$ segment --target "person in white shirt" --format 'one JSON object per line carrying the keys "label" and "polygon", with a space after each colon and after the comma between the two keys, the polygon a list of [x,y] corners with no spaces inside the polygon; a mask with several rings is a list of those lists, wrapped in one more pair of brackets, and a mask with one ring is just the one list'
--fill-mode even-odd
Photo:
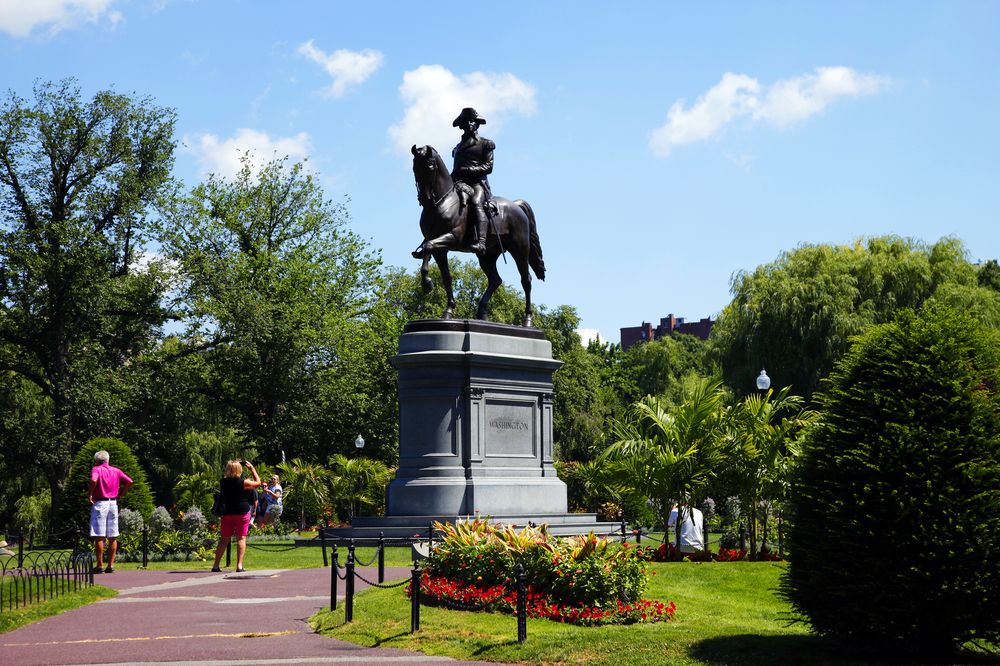
{"label": "person in white shirt", "polygon": [[[685,553],[692,553],[705,550],[704,535],[704,521],[702,512],[698,509],[683,505],[681,509],[682,518],[681,525],[680,552]],[[667,528],[671,542],[675,538],[678,515],[678,506],[674,504],[669,515]]]}

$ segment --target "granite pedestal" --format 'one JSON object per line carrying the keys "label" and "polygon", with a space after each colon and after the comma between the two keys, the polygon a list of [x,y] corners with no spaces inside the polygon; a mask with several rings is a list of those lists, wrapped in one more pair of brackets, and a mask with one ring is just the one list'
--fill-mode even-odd
{"label": "granite pedestal", "polygon": [[387,492],[387,515],[383,518],[356,518],[352,530],[329,530],[331,536],[371,537],[381,531],[387,536],[411,536],[417,531],[425,533],[431,520],[450,521],[478,515],[509,524],[548,523],[557,533],[579,533],[601,528],[593,514],[567,514],[567,492],[553,465],[553,374],[562,364],[552,358],[551,345],[540,330],[474,320],[421,320],[408,323],[399,341],[399,353],[391,360],[398,373],[400,458],[398,471]]}

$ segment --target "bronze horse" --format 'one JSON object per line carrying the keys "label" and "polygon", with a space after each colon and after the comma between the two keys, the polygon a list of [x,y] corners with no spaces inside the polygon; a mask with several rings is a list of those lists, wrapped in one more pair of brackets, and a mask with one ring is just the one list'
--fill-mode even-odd
{"label": "bronze horse", "polygon": [[[429,261],[432,255],[440,269],[448,301],[441,318],[452,319],[455,304],[447,255],[449,251],[470,251],[465,237],[469,218],[461,183],[456,186],[441,156],[431,145],[418,148],[414,145],[411,149],[419,204],[422,208],[420,227],[425,240],[413,253],[413,257],[422,259],[421,271],[423,290],[427,293],[434,287],[429,275]],[[488,301],[502,282],[497,269],[497,260],[503,252],[509,252],[519,271],[525,298],[524,326],[532,326],[530,266],[539,280],[544,280],[545,269],[533,211],[526,201],[492,198],[496,213],[491,218],[485,253],[478,256],[480,266],[488,278],[488,286],[478,302],[477,319],[486,319],[488,312]]]}

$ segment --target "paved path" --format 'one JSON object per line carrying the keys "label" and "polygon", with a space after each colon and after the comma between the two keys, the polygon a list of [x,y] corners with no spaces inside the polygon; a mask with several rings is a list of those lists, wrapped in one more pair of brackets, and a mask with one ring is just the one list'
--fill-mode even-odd
{"label": "paved path", "polygon": [[[0,662],[3,666],[67,664],[169,664],[173,666],[192,664],[224,665],[341,664],[460,664],[455,660],[395,649],[371,649],[314,634],[307,622],[308,616],[329,605],[330,569],[299,569],[295,570],[251,570],[244,574],[184,570],[166,571],[119,570],[113,574],[96,576],[94,582],[117,589],[120,595],[0,635]],[[407,569],[386,568],[386,581],[408,576]],[[358,570],[371,581],[377,577],[375,570]],[[367,586],[358,579],[357,590]]]}

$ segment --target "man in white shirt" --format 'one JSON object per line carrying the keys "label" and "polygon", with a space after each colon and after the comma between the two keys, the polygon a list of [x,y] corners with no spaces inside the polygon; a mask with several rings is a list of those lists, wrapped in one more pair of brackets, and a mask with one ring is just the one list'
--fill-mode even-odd
{"label": "man in white shirt", "polygon": [[[704,526],[703,515],[700,510],[684,505],[681,509],[682,514],[680,548],[681,553],[692,553],[705,550],[703,526]],[[671,542],[676,534],[676,526],[678,518],[678,506],[674,504],[668,519],[668,529]]]}

